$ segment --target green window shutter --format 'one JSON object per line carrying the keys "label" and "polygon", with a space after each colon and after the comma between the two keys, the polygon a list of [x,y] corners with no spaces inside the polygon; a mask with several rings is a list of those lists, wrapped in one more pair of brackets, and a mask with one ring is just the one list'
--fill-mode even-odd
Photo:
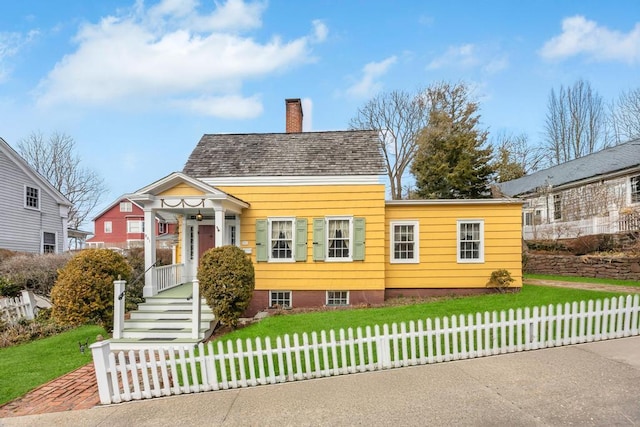
{"label": "green window shutter", "polygon": [[303,262],[307,260],[307,218],[300,218],[295,221],[296,232],[295,239],[295,260]]}
{"label": "green window shutter", "polygon": [[353,251],[353,261],[363,261],[365,258],[365,218],[354,218],[353,223],[354,234]]}
{"label": "green window shutter", "polygon": [[313,218],[313,259],[316,261],[323,261],[325,258],[325,222],[324,218]]}
{"label": "green window shutter", "polygon": [[256,261],[268,261],[268,225],[267,220],[263,219],[257,219],[256,222]]}

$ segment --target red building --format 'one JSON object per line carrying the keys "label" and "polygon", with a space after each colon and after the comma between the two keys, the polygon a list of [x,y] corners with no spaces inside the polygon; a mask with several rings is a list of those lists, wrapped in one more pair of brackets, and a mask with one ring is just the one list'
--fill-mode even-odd
{"label": "red building", "polygon": [[[119,198],[94,218],[94,236],[86,241],[86,248],[112,248],[125,249],[144,246],[144,211],[139,205],[126,198]],[[155,230],[158,247],[171,248],[176,242],[176,230],[177,224],[174,218],[166,218],[156,214]]]}

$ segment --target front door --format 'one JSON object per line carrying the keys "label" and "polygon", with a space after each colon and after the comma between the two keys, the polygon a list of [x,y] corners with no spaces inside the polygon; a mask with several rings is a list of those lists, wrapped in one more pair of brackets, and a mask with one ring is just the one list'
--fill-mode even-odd
{"label": "front door", "polygon": [[215,226],[211,225],[199,225],[198,228],[199,232],[198,239],[198,259],[200,259],[206,250],[215,247],[215,236],[214,234]]}

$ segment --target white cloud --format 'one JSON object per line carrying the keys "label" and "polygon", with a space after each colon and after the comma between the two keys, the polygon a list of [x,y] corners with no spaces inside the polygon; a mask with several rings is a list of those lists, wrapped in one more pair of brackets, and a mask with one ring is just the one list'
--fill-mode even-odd
{"label": "white cloud", "polygon": [[26,34],[16,33],[0,32],[0,84],[7,79],[10,73],[10,66],[7,62],[7,59],[16,55],[24,45],[31,41],[34,38],[38,36],[39,32],[34,30]]}
{"label": "white cloud", "polygon": [[450,46],[444,54],[432,60],[427,66],[427,70],[433,70],[445,68],[449,68],[468,69],[476,67],[486,74],[494,74],[507,68],[509,64],[508,57],[503,53],[497,52],[496,49],[488,46],[477,45],[469,43],[457,46]]}
{"label": "white cloud", "polygon": [[[258,96],[242,96],[241,91],[243,82],[248,79],[261,78],[313,60],[310,45],[325,39],[328,31],[321,21],[314,21],[311,33],[288,41],[275,37],[263,42],[242,33],[247,30],[261,26],[261,15],[266,5],[260,2],[246,3],[240,0],[230,0],[224,3],[215,3],[216,9],[206,15],[198,11],[198,3],[194,0],[165,0],[147,10],[140,0],[129,14],[105,17],[99,23],[82,25],[76,36],[77,49],[60,60],[38,87],[38,105],[45,107],[62,104],[91,105],[125,105],[131,102],[171,106],[179,105],[187,110],[220,117],[254,117],[263,110]],[[208,100],[213,104],[206,106]]]}
{"label": "white cloud", "polygon": [[618,61],[630,63],[637,63],[640,59],[640,22],[629,33],[624,33],[598,25],[595,21],[591,21],[582,16],[577,15],[572,17],[566,18],[562,21],[562,33],[548,40],[539,52],[542,57],[548,59],[561,59],[582,54],[592,59],[600,61]]}
{"label": "white cloud", "polygon": [[378,79],[385,74],[392,65],[396,63],[398,57],[394,56],[391,56],[379,62],[370,62],[363,67],[363,75],[361,79],[346,90],[347,94],[351,96],[360,98],[372,96],[381,89],[382,85]]}

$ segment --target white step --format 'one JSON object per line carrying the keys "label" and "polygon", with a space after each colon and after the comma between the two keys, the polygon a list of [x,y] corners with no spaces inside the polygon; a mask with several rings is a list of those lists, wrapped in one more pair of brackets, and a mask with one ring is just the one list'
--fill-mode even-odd
{"label": "white step", "polygon": [[[191,318],[179,319],[165,319],[160,318],[156,319],[147,319],[125,320],[124,325],[124,329],[152,329],[165,328],[169,329],[182,328],[191,328],[192,321]],[[211,326],[211,320],[200,319],[200,327],[205,329]]]}
{"label": "white step", "polygon": [[[137,328],[125,328],[122,334],[123,338],[152,339],[161,339],[184,338],[191,338],[192,334],[191,328],[183,328],[169,329],[161,328],[157,329]],[[199,332],[199,338],[203,339],[208,329],[209,328],[201,328]]]}
{"label": "white step", "polygon": [[[187,318],[190,319],[191,317],[191,310],[160,310],[156,311],[147,310],[143,311],[135,311],[130,313],[130,320],[155,319],[174,319],[178,320]],[[201,320],[206,320],[210,321],[214,320],[215,317],[212,311],[206,312],[202,311],[201,314]]]}

